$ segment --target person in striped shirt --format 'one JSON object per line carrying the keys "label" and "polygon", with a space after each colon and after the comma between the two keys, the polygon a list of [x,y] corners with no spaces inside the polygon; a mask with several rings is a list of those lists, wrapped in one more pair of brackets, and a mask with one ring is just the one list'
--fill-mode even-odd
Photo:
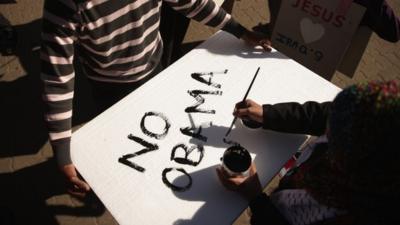
{"label": "person in striped shirt", "polygon": [[71,194],[81,196],[91,189],[88,184],[79,178],[70,158],[71,122],[74,91],[74,80],[77,61],[93,86],[93,94],[98,112],[101,112],[148,80],[160,71],[160,60],[163,47],[159,31],[160,9],[162,4],[168,4],[175,10],[206,25],[222,29],[253,45],[261,45],[265,50],[270,50],[269,40],[258,35],[248,30],[235,21],[231,16],[221,9],[211,0],[126,0],[122,1],[104,0],[46,0],[44,7],[41,56],[41,77],[44,83],[44,91],[43,98],[46,109],[45,119],[48,126],[50,142],[60,167],[67,180],[68,190]]}

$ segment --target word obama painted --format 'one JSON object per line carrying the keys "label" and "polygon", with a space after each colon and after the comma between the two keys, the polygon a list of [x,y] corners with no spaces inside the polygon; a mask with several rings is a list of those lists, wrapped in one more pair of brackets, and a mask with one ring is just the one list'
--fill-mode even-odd
{"label": "word obama painted", "polygon": [[[167,117],[160,112],[149,111],[145,113],[141,120],[140,125],[141,131],[148,137],[160,140],[167,136],[171,125]],[[199,144],[188,146],[182,143],[178,143],[172,148],[171,153],[170,160],[182,165],[195,166],[199,165],[204,157],[204,149],[203,145]],[[179,191],[181,192],[190,189],[192,182],[191,176],[182,168],[165,168],[162,172],[162,180],[165,185],[174,191]],[[145,173],[145,168],[131,161],[132,158],[148,153],[159,150],[160,147],[155,143],[152,143],[130,133],[127,138],[143,146],[143,149],[133,153],[124,155],[118,159],[118,162],[130,167],[139,172]],[[189,90],[188,94],[196,100],[195,104],[186,108],[185,112],[189,114],[192,113],[198,113],[215,114],[215,110],[210,110],[199,108],[205,102],[205,98],[201,95],[222,95],[222,91],[218,90],[211,91],[195,89],[197,90]],[[212,78],[214,74],[226,74],[229,70],[225,70],[220,72],[198,73],[192,73],[191,77],[195,80],[208,86],[220,89],[222,84],[213,83]],[[181,134],[192,137],[203,142],[207,142],[207,137],[201,134],[202,128],[201,126],[197,127],[193,124],[191,126],[180,128]],[[164,124],[164,129],[159,133],[151,131],[144,125],[147,117],[156,117],[162,120]],[[183,174],[187,179],[187,184],[180,186],[175,185],[167,179],[167,174],[172,171],[175,171]],[[181,157],[177,156],[177,150],[183,150],[185,156]],[[193,152],[197,152],[196,156],[192,158]]]}

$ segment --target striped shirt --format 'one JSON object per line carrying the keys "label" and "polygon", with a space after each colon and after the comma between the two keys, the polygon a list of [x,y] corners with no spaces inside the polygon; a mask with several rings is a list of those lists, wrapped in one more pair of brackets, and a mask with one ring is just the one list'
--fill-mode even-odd
{"label": "striped shirt", "polygon": [[204,24],[225,30],[238,37],[242,35],[245,29],[231,18],[231,16],[221,9],[211,0],[46,0],[44,8],[42,38],[41,62],[42,68],[41,77],[44,83],[44,91],[43,98],[46,104],[46,112],[45,119],[48,125],[50,141],[60,165],[70,164],[70,150],[72,107],[74,92],[74,79],[75,75],[73,63],[74,55],[78,56],[86,75],[91,79],[98,81],[120,83],[134,82],[142,79],[152,72],[159,63],[162,52],[162,43],[159,31],[160,13],[161,3],[166,3],[179,12]]}
{"label": "striped shirt", "polygon": [[[285,189],[274,192],[270,195],[270,199],[273,204],[291,225],[304,225],[317,224],[327,220],[332,219],[345,214],[345,210],[340,210],[336,208],[330,207],[320,203],[310,194],[304,189]],[[316,150],[316,146],[323,143],[327,144],[328,142],[327,136],[325,134],[317,138],[313,136],[301,147],[300,152],[301,154],[294,163],[294,167],[289,170],[286,175],[291,176],[295,168],[300,166],[307,161]]]}
{"label": "striped shirt", "polygon": [[295,225],[305,225],[316,224],[345,214],[345,211],[330,207],[320,203],[311,196],[306,190],[302,189],[286,189],[288,190],[283,190],[273,193],[270,197],[271,201],[274,205],[290,224]]}

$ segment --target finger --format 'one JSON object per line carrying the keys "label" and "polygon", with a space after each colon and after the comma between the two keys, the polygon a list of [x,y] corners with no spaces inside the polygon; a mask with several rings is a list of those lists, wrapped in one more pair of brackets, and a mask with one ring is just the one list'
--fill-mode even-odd
{"label": "finger", "polygon": [[[247,100],[236,103],[235,108],[233,114],[235,116],[239,116],[238,114],[238,110],[245,109],[247,109],[249,114],[249,108],[255,104],[255,102],[254,101],[250,99],[245,99]],[[243,112],[242,110],[241,112]]]}
{"label": "finger", "polygon": [[262,116],[263,111],[262,106],[259,105],[255,103],[252,103],[252,105],[246,109],[248,109],[248,114],[251,119],[260,123],[262,123],[263,119],[262,118],[263,114]]}
{"label": "finger", "polygon": [[233,176],[232,176],[227,173],[223,168],[218,168],[217,170],[221,177],[225,183],[229,184],[229,186],[233,186],[232,185],[236,186],[242,183],[242,182],[247,178],[241,175]]}
{"label": "finger", "polygon": [[255,163],[252,163],[252,164],[249,171],[249,177],[248,182],[254,183],[252,184],[258,186],[259,186],[261,190],[261,184],[258,176],[256,167]]}
{"label": "finger", "polygon": [[85,182],[77,177],[72,177],[70,180],[78,189],[83,191],[86,192],[90,191],[90,186]]}
{"label": "finger", "polygon": [[230,183],[236,186],[238,186],[242,184],[247,178],[248,177],[240,176],[236,176],[238,177],[233,177],[229,179]]}
{"label": "finger", "polygon": [[79,198],[83,198],[85,197],[87,193],[86,192],[78,191],[74,189],[67,189],[67,192],[72,195]]}
{"label": "finger", "polygon": [[216,169],[218,177],[221,183],[225,188],[230,189],[228,183],[227,183],[225,175],[223,174],[223,170],[220,168],[218,168]]}
{"label": "finger", "polygon": [[235,116],[239,117],[240,118],[246,117],[250,117],[250,113],[251,115],[249,108],[243,108],[241,109],[237,109],[235,112]]}
{"label": "finger", "polygon": [[237,104],[236,102],[233,113],[235,116],[236,111],[241,108],[240,106],[241,102],[238,102]]}
{"label": "finger", "polygon": [[272,48],[268,45],[264,44],[266,45],[262,45],[262,48],[265,50],[263,51],[270,52],[272,51]]}
{"label": "finger", "polygon": [[261,40],[259,43],[259,45],[261,45],[265,51],[270,52],[272,51],[271,44],[272,43],[268,40]]}
{"label": "finger", "polygon": [[239,183],[236,182],[236,178],[232,178],[228,175],[226,173],[222,168],[217,168],[217,173],[220,181],[226,189],[233,191],[236,191],[238,189]]}
{"label": "finger", "polygon": [[216,168],[216,170],[218,177],[219,178],[221,182],[225,179],[223,174],[222,173],[221,168]]}
{"label": "finger", "polygon": [[254,105],[256,103],[251,99],[246,99],[245,101],[245,105],[248,107],[250,107]]}
{"label": "finger", "polygon": [[251,176],[257,173],[257,171],[255,163],[252,163],[249,171],[250,176]]}
{"label": "finger", "polygon": [[247,107],[246,106],[246,102],[241,101],[241,102],[236,103],[235,106],[235,110],[243,108]]}
{"label": "finger", "polygon": [[67,192],[75,197],[82,198],[84,198],[86,196],[87,192],[75,184],[71,183],[69,183],[67,188]]}
{"label": "finger", "polygon": [[245,108],[247,108],[247,101],[242,101],[237,103],[236,103],[233,114],[235,116],[239,116],[237,115],[238,111],[239,110]]}

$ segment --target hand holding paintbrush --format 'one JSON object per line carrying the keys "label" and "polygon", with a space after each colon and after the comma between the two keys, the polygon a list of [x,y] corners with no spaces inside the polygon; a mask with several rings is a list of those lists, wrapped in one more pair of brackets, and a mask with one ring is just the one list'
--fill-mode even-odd
{"label": "hand holding paintbrush", "polygon": [[249,128],[258,128],[262,127],[263,121],[263,109],[262,105],[259,104],[250,99],[248,99],[243,102],[240,102],[236,104],[235,109],[233,113],[234,116],[240,118],[245,126]]}
{"label": "hand holding paintbrush", "polygon": [[[259,66],[250,84],[242,101],[237,104],[235,109],[245,108],[247,107],[246,100],[252,86],[257,76],[260,69],[260,67]],[[231,131],[235,122],[236,122],[237,118],[236,114],[226,134],[225,133],[225,137],[227,137]]]}

